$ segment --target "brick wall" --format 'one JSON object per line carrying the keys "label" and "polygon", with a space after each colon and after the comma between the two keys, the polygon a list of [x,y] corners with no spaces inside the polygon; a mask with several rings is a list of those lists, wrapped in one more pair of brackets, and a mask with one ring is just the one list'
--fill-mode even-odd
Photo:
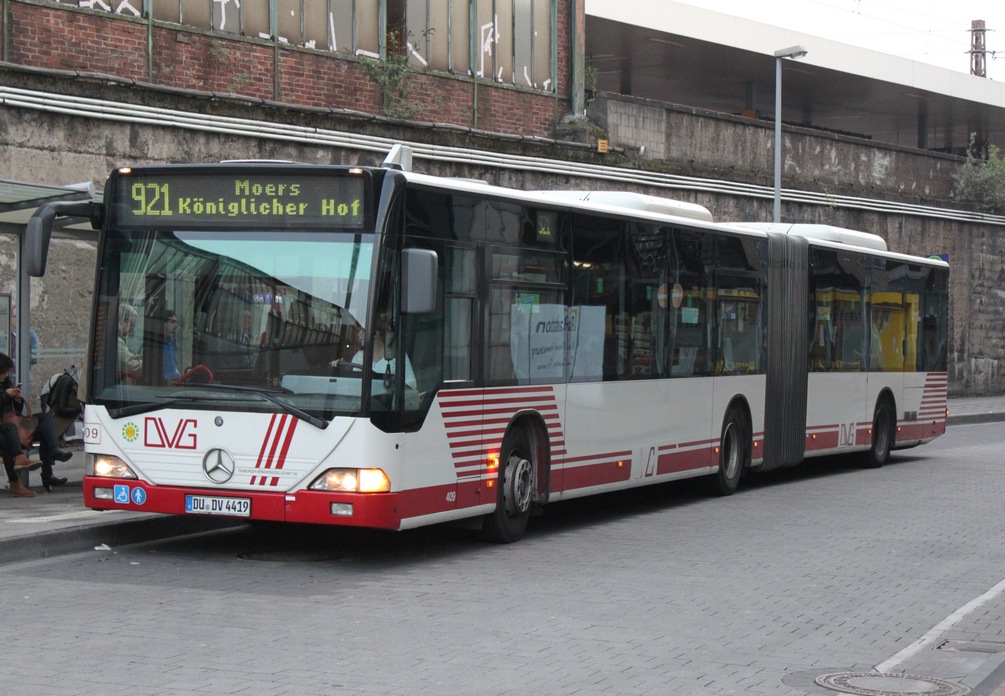
{"label": "brick wall", "polygon": [[[64,5],[54,6],[38,0],[10,0],[8,43],[4,48],[9,62],[28,67],[109,75],[152,85],[247,97],[302,107],[344,109],[374,114],[383,113],[380,91],[359,60],[298,47],[256,39],[155,22],[148,36],[147,20]],[[404,102],[385,112],[390,116],[521,136],[554,137],[556,124],[569,109],[568,98],[455,75],[415,72],[406,77]],[[558,69],[560,96],[568,84],[570,20],[568,0],[559,0]]]}
{"label": "brick wall", "polygon": [[13,2],[9,7],[10,28],[7,34],[9,45],[5,46],[8,62],[40,68],[86,71],[99,70],[99,66],[114,66],[114,72],[109,73],[123,78],[141,81],[146,81],[146,30],[144,24],[124,20],[108,21],[98,13],[88,13],[43,5]]}

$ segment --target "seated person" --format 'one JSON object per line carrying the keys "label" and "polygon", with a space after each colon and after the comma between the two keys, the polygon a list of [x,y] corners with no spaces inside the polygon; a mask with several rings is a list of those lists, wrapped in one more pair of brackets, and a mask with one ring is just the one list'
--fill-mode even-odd
{"label": "seated person", "polygon": [[[56,461],[67,461],[73,454],[60,449],[51,413],[43,413],[33,417],[22,394],[20,386],[12,384],[11,378],[14,368],[13,359],[0,352],[0,413],[4,422],[0,445],[9,480],[21,470],[28,471],[41,467],[43,484],[46,490],[65,484],[67,479],[54,477],[52,468]],[[24,452],[36,438],[40,444],[40,462],[31,462]],[[10,487],[11,494],[20,497],[30,497],[35,494],[21,484],[18,476],[18,486],[11,480]]]}
{"label": "seated person", "polygon": [[118,332],[118,371],[125,373],[139,373],[142,366],[142,359],[140,355],[132,353],[128,346],[126,339],[133,334],[138,320],[138,312],[131,305],[123,304],[120,309]]}
{"label": "seated person", "polygon": [[[393,347],[395,343],[395,336],[386,317],[382,317],[378,322],[374,337],[374,344],[372,370],[376,375],[396,375],[397,363],[396,352]],[[417,388],[416,378],[407,354],[404,359],[405,368],[405,385],[413,390]],[[360,349],[350,362],[362,366],[364,357],[364,351]],[[332,367],[336,367],[343,361],[339,358],[328,363]]]}
{"label": "seated person", "polygon": [[19,475],[21,471],[29,471],[42,467],[42,462],[30,460],[24,452],[20,440],[18,431],[14,423],[0,423],[0,450],[8,480],[8,488],[11,495],[17,497],[33,497],[37,494],[22,483]]}

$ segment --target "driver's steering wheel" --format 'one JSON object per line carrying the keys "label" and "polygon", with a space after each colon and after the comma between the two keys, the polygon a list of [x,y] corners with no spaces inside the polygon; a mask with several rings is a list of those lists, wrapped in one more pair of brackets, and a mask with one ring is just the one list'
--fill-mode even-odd
{"label": "driver's steering wheel", "polygon": [[116,371],[116,379],[118,382],[129,381],[137,385],[145,385],[144,379],[136,373],[131,371]]}
{"label": "driver's steering wheel", "polygon": [[214,375],[211,369],[207,365],[200,364],[192,367],[176,379],[169,381],[173,385],[180,385],[185,384],[191,381],[197,383],[211,382],[214,381]]}

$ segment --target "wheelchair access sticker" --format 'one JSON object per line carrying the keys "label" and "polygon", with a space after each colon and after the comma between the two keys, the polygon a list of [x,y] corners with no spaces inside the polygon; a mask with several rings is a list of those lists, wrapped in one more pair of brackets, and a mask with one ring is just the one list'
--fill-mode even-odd
{"label": "wheelchair access sticker", "polygon": [[131,502],[137,505],[142,505],[146,502],[147,496],[145,490],[140,487],[132,488],[127,485],[118,484],[113,487],[113,499],[115,503],[122,504],[128,504]]}

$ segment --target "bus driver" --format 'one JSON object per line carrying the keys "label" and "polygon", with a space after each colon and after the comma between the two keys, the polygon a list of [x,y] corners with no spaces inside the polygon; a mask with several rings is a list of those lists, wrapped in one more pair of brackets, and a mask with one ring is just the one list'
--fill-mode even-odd
{"label": "bus driver", "polygon": [[[385,312],[379,316],[375,329],[372,368],[374,373],[378,375],[391,375],[396,374],[396,339],[388,316]],[[413,389],[417,389],[416,379],[408,356],[406,354],[404,358],[405,368],[405,386]],[[362,366],[364,358],[364,351],[360,349],[351,360],[351,364]],[[334,368],[342,364],[342,359],[338,358],[328,364]]]}

